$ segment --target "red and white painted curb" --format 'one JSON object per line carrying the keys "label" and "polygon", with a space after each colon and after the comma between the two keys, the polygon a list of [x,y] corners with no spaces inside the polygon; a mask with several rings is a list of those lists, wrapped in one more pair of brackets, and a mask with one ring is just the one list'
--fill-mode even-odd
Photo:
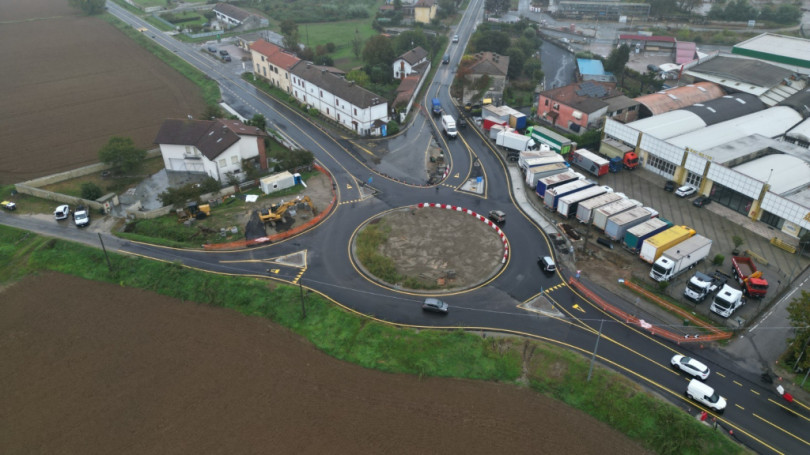
{"label": "red and white painted curb", "polygon": [[456,211],[465,213],[474,217],[485,223],[494,229],[499,236],[504,246],[504,252],[502,260],[502,263],[505,263],[509,254],[509,245],[507,240],[505,234],[497,224],[492,221],[487,217],[465,208],[448,204],[434,203],[420,203],[416,205],[419,208],[426,208],[430,207]]}
{"label": "red and white painted curb", "polygon": [[449,174],[450,170],[450,168],[451,167],[447,166],[445,171],[442,177],[442,180],[445,180]]}

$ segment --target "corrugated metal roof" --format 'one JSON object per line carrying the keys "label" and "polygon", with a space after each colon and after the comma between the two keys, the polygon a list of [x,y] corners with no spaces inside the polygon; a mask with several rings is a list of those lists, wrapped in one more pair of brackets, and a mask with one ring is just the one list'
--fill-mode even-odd
{"label": "corrugated metal roof", "polygon": [[693,132],[670,138],[667,142],[680,147],[688,147],[697,151],[703,151],[721,144],[750,135],[757,134],[772,138],[782,135],[789,129],[801,121],[801,116],[791,108],[783,106],[778,106],[719,123]]}
{"label": "corrugated metal roof", "polygon": [[577,63],[580,74],[585,75],[604,75],[605,71],[602,62],[599,60],[591,59],[578,58]]}
{"label": "corrugated metal roof", "polygon": [[737,44],[732,49],[732,53],[745,53],[745,51],[766,54],[777,58],[782,57],[789,59],[793,59],[804,62],[806,67],[810,66],[810,40],[801,38],[767,33],[765,33]]}
{"label": "corrugated metal roof", "polygon": [[680,109],[662,114],[631,122],[627,126],[649,135],[663,140],[693,131],[707,126],[705,122],[696,114],[685,110]]}
{"label": "corrugated metal roof", "polygon": [[788,137],[802,141],[810,144],[810,119],[806,119],[787,133]]}
{"label": "corrugated metal roof", "polygon": [[691,106],[686,107],[683,109],[692,112],[699,116],[708,126],[763,110],[767,107],[759,98],[754,95],[745,93],[738,93],[733,95],[728,95],[703,103],[697,103]]}
{"label": "corrugated metal roof", "polygon": [[733,168],[734,170],[771,185],[771,192],[781,195],[802,189],[810,182],[810,164],[796,157],[783,154],[773,154],[747,162]]}
{"label": "corrugated metal roof", "polygon": [[698,83],[677,87],[672,89],[638,97],[635,99],[640,103],[648,110],[648,115],[656,115],[673,110],[685,107],[696,103],[705,102],[723,96],[725,93],[719,85],[709,82],[698,82]]}

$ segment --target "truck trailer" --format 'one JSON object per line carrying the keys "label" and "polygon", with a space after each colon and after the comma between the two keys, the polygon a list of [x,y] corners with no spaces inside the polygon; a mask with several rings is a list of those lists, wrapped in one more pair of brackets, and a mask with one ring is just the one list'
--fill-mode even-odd
{"label": "truck trailer", "polygon": [[578,166],[584,170],[598,177],[609,173],[610,161],[586,149],[578,149],[572,153],[572,163]]}
{"label": "truck trailer", "polygon": [[575,214],[579,203],[601,195],[606,193],[607,189],[602,186],[594,186],[561,198],[560,199],[557,206],[557,212],[564,217],[567,218]]}
{"label": "truck trailer", "polygon": [[566,171],[568,168],[568,163],[554,163],[538,166],[533,166],[526,171],[525,176],[525,182],[531,188],[535,188],[537,183],[540,179],[559,174]]}
{"label": "truck trailer", "polygon": [[742,256],[732,256],[731,261],[732,265],[731,270],[734,277],[742,287],[744,295],[756,298],[761,298],[765,296],[769,285],[767,280],[762,277],[762,272],[758,270],[754,262],[751,258]]}
{"label": "truck trailer", "polygon": [[616,193],[606,193],[594,198],[583,201],[578,205],[577,209],[576,218],[583,223],[590,223],[592,219],[595,210],[614,202],[624,199],[623,195]]}
{"label": "truck trailer", "polygon": [[650,273],[650,277],[657,281],[667,281],[686,270],[690,269],[709,255],[712,244],[712,240],[701,235],[696,235],[668,249],[656,260],[651,269]]}
{"label": "truck trailer", "polygon": [[627,230],[650,219],[651,213],[645,208],[641,207],[637,207],[632,209],[612,216],[608,218],[605,227],[604,232],[607,237],[615,241],[622,240]]}
{"label": "truck trailer", "polygon": [[593,226],[604,231],[608,218],[621,213],[641,206],[642,204],[638,201],[631,199],[623,199],[604,206],[596,210],[593,215]]}
{"label": "truck trailer", "polygon": [[580,179],[580,175],[574,172],[569,169],[569,170],[562,173],[547,177],[538,180],[535,189],[537,195],[541,198],[545,198],[545,192],[550,189]]}
{"label": "truck trailer", "polygon": [[537,149],[536,143],[530,137],[519,134],[513,131],[503,130],[497,134],[495,144],[508,150],[512,150],[520,152]]}
{"label": "truck trailer", "polygon": [[527,134],[539,144],[546,144],[554,151],[564,156],[576,149],[576,143],[565,137],[546,128],[538,126],[532,126],[527,128]]}
{"label": "truck trailer", "polygon": [[564,158],[554,152],[548,151],[523,151],[519,153],[518,165],[525,173],[530,167],[556,163],[566,163]]}
{"label": "truck trailer", "polygon": [[626,231],[623,243],[623,246],[631,252],[638,254],[643,241],[650,237],[651,237],[670,228],[674,224],[667,220],[659,218],[654,218],[631,228]]}
{"label": "truck trailer", "polygon": [[595,186],[595,183],[587,180],[577,180],[550,189],[545,192],[544,201],[545,207],[553,211],[556,210],[560,198],[579,191]]}
{"label": "truck trailer", "polygon": [[674,226],[666,230],[645,240],[642,245],[640,251],[640,258],[645,261],[651,264],[655,262],[664,252],[691,237],[697,232],[686,226]]}

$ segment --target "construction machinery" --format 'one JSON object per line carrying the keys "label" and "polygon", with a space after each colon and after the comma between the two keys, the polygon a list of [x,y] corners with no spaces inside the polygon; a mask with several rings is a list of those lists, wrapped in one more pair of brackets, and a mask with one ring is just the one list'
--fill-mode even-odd
{"label": "construction machinery", "polygon": [[207,218],[211,213],[210,204],[199,205],[196,201],[186,203],[186,209],[176,209],[176,213],[178,218],[178,222],[184,222],[192,218],[200,220]]}
{"label": "construction machinery", "polygon": [[286,202],[282,202],[278,204],[274,204],[268,209],[259,210],[258,215],[261,220],[266,223],[279,221],[283,219],[287,211],[291,208],[301,204],[308,205],[314,214],[316,210],[309,196],[304,196]]}

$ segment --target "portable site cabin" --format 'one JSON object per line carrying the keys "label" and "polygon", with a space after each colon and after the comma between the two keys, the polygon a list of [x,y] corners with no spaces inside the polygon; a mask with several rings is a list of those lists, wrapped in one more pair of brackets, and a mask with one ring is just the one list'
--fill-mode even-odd
{"label": "portable site cabin", "polygon": [[265,177],[260,180],[260,184],[262,191],[266,194],[292,187],[301,181],[300,173],[294,175],[287,171],[286,171]]}

